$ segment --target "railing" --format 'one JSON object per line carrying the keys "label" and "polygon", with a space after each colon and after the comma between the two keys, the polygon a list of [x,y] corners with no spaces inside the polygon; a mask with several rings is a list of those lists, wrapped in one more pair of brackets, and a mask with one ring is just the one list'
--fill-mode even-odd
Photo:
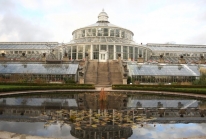
{"label": "railing", "polygon": [[110,67],[109,60],[107,60],[108,73],[108,81],[110,85],[111,83],[111,77],[110,74],[111,76]]}
{"label": "railing", "polygon": [[122,60],[119,60],[119,66],[122,78],[123,80],[124,76],[124,74],[123,76],[124,72],[124,68],[122,64]]}
{"label": "railing", "polygon": [[89,61],[87,60],[85,61],[84,70],[84,79],[86,82],[86,74],[88,69]]}
{"label": "railing", "polygon": [[96,84],[98,84],[98,73],[99,65],[99,61],[98,59],[97,70],[97,75],[96,80]]}

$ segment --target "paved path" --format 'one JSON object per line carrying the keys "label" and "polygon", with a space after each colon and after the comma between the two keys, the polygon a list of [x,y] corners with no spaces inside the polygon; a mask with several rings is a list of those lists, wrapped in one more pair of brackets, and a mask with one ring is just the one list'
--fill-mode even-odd
{"label": "paved path", "polygon": [[120,92],[128,94],[140,94],[145,93],[161,95],[165,94],[170,95],[186,96],[187,97],[202,98],[206,99],[206,95],[201,94],[197,94],[176,92],[157,91],[153,91],[137,90],[114,90],[110,87],[96,87],[95,89],[64,89],[60,90],[62,89],[54,90],[40,90],[24,91],[8,92],[4,92],[0,93],[0,96],[10,95],[17,94],[21,94],[38,93],[49,93],[66,92],[100,92],[102,88],[104,88],[104,91],[111,92]]}

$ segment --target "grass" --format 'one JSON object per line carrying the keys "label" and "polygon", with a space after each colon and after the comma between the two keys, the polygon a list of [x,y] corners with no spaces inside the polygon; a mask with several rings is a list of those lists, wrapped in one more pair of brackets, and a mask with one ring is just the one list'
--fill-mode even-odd
{"label": "grass", "polygon": [[94,85],[86,85],[82,84],[84,85],[78,84],[50,84],[52,85],[48,84],[39,84],[41,85],[35,84],[17,84],[19,85],[15,84],[14,85],[12,84],[1,84],[0,87],[0,92],[6,92],[17,91],[21,91],[38,90],[45,90],[62,89],[93,89],[95,88]]}
{"label": "grass", "polygon": [[148,85],[144,86],[146,85],[114,85],[111,87],[115,90],[139,90],[156,91],[177,92],[186,93],[203,94],[205,94],[206,96],[206,86],[179,86],[175,85],[177,86],[167,85],[154,85],[156,86]]}

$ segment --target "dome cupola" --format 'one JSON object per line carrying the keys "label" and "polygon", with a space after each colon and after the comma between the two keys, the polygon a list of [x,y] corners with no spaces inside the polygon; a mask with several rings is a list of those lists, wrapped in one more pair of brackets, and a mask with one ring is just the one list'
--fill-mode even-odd
{"label": "dome cupola", "polygon": [[109,18],[106,12],[104,12],[104,8],[101,13],[98,15],[98,19],[97,23],[109,23],[108,18]]}

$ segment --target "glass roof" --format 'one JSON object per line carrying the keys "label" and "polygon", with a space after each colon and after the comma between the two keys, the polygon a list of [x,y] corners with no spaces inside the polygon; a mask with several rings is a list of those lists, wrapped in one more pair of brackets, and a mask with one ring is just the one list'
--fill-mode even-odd
{"label": "glass roof", "polygon": [[200,76],[200,73],[197,66],[193,65],[147,65],[131,64],[133,65],[128,65],[129,71],[130,71],[130,75],[142,75],[159,76]]}
{"label": "glass roof", "polygon": [[170,52],[174,51],[177,52],[177,51],[192,52],[206,52],[206,46],[205,48],[203,47],[189,48],[191,47],[162,47],[164,46],[159,47],[155,47],[149,46],[151,47],[147,47],[149,48],[153,51],[172,51]]}
{"label": "glass roof", "polygon": [[66,74],[76,74],[78,68],[78,64],[25,64],[21,63],[23,64],[0,64],[0,73],[3,74],[17,73],[24,74],[22,73],[41,74],[61,74],[59,75]]}
{"label": "glass roof", "polygon": [[77,43],[92,42],[96,42],[105,43],[110,42],[115,43],[116,42],[120,43],[135,44],[135,42],[130,40],[120,38],[112,37],[90,37],[88,38],[82,38],[73,40],[69,43]]}
{"label": "glass roof", "polygon": [[67,102],[66,105],[72,107],[70,106],[77,107],[77,104],[75,99],[65,99],[61,100],[63,99],[54,98],[50,99],[44,98],[31,98],[27,99],[23,98],[4,98],[4,99],[0,99],[0,103],[4,102],[2,101],[5,100],[6,100],[6,105],[16,106],[16,105],[20,106],[23,105],[25,106],[24,102],[25,102],[26,99],[26,106],[39,106],[46,105],[44,104],[48,102],[53,103],[59,103],[65,106],[65,102]]}
{"label": "glass roof", "polygon": [[153,51],[163,51],[178,52],[183,52],[181,51],[188,52],[199,52],[203,53],[206,52],[206,46],[204,47],[185,47],[177,46],[179,47],[175,46],[146,46]]}
{"label": "glass roof", "polygon": [[51,46],[52,48],[58,45],[49,45],[49,46],[46,44],[1,44],[0,42],[0,49],[5,49],[3,50],[8,49],[23,49],[24,50],[29,49],[33,50],[34,49],[50,49]]}
{"label": "glass roof", "polygon": [[[152,100],[148,100],[136,99],[132,99],[129,101],[127,106],[130,107],[137,107],[137,103],[140,103],[143,108],[147,108],[145,107],[151,108],[155,108],[159,106],[156,104],[160,103],[162,104],[164,108],[178,108],[178,104],[181,102],[182,105],[183,103],[183,107],[184,106],[188,105],[188,107],[190,108],[193,107],[198,107],[198,105],[199,101],[195,100],[160,100],[162,99],[154,100],[156,99]],[[189,104],[191,105],[189,105],[187,104]]]}

